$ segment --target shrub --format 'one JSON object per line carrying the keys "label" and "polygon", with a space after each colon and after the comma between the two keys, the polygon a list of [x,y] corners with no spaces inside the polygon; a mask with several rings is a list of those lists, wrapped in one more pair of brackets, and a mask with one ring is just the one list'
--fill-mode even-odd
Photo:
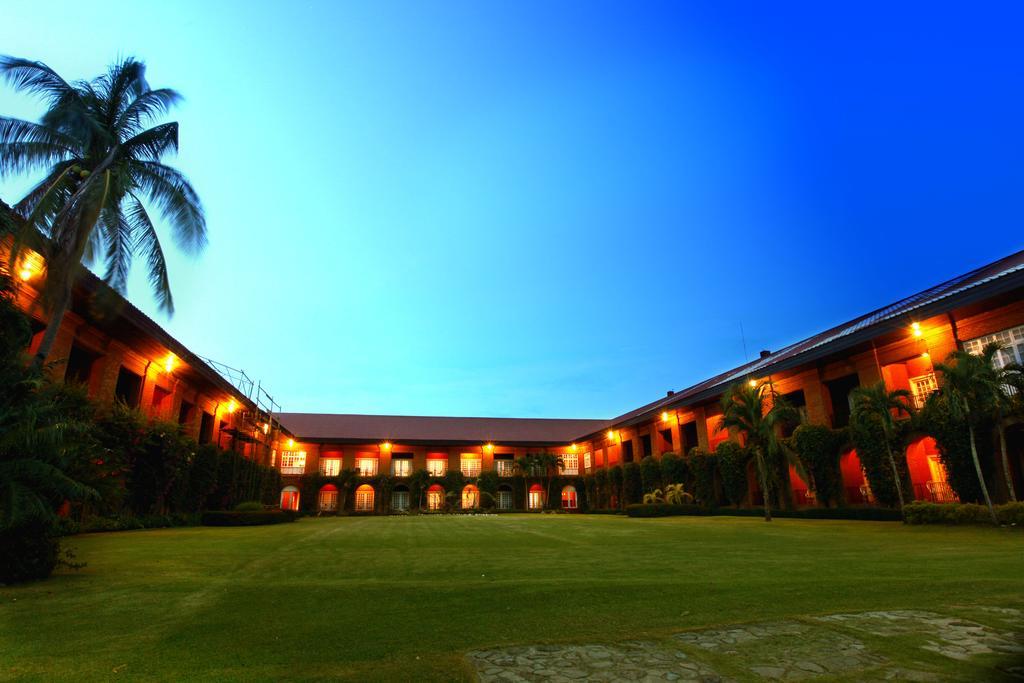
{"label": "shrub", "polygon": [[[814,508],[795,510],[772,510],[772,517],[800,519],[820,519],[874,521],[900,521],[899,511],[884,508],[870,507],[849,507],[847,508]],[[642,518],[673,516],[721,516],[744,517],[761,517],[764,511],[756,509],[725,509],[711,510],[706,507],[697,505],[679,505],[659,504],[649,505],[641,504],[627,506],[626,512],[628,516]]]}
{"label": "shrub", "polygon": [[60,562],[60,550],[59,539],[54,528],[46,520],[34,519],[27,523],[16,527],[0,528],[0,583],[9,584],[45,578],[49,576]]}
{"label": "shrub", "polygon": [[1001,524],[1005,524],[1019,526],[1024,526],[1024,502],[1013,502],[997,506],[996,509],[998,518]]}
{"label": "shrub", "polygon": [[622,495],[624,504],[636,503],[641,501],[643,493],[640,466],[634,462],[623,464],[622,471]]}
{"label": "shrub", "polygon": [[686,486],[691,484],[690,477],[689,468],[685,460],[674,453],[666,453],[662,455],[661,463],[663,484],[667,485],[672,484],[682,484]]}
{"label": "shrub", "polygon": [[235,511],[209,511],[202,514],[201,523],[207,526],[251,526],[276,524],[295,521],[297,516],[294,512],[279,510],[265,510],[257,512]]}
{"label": "shrub", "polygon": [[749,490],[747,474],[747,468],[752,456],[749,450],[732,441],[724,441],[718,445],[715,452],[718,468],[722,481],[724,493],[730,503],[737,506],[743,505],[746,501]]}
{"label": "shrub", "polygon": [[607,470],[603,468],[598,468],[593,475],[595,493],[590,503],[594,509],[605,508],[609,505],[608,498],[609,475]]}
{"label": "shrub", "polygon": [[[898,507],[899,501],[891,464],[889,460],[884,429],[878,419],[866,415],[850,420],[850,436],[871,489],[875,497],[880,504],[890,507]],[[894,438],[893,442],[889,444],[901,476],[905,500],[910,499],[911,488],[904,451],[901,445],[901,439]]]}
{"label": "shrub", "polygon": [[[950,485],[961,501],[980,502],[983,497],[972,459],[968,426],[965,421],[954,416],[949,410],[947,397],[939,392],[931,396],[917,418],[918,427],[935,439],[940,455],[940,459],[945,467]],[[988,461],[992,456],[992,446],[988,439],[978,438],[976,444],[981,463]],[[989,428],[980,428],[977,433],[981,435],[989,432]]]}
{"label": "shrub", "polygon": [[663,485],[663,476],[661,462],[648,455],[639,462],[643,493],[650,493],[657,489],[661,489]]}
{"label": "shrub", "polygon": [[[976,524],[991,525],[991,520],[986,506],[973,503],[946,503],[938,504],[929,502],[917,501],[904,506],[907,524],[940,524],[949,525]],[[995,506],[996,514],[1001,524],[1016,525],[1024,525],[1024,503],[1017,502]]]}
{"label": "shrub", "polygon": [[707,454],[700,447],[694,447],[689,454],[689,462],[694,478],[694,495],[699,504],[709,507],[714,507],[717,503],[717,498],[715,494],[715,481],[717,466],[717,460],[714,455]]}
{"label": "shrub", "polygon": [[263,504],[258,501],[245,501],[235,506],[234,510],[240,512],[254,512],[263,510]]}
{"label": "shrub", "polygon": [[837,506],[842,503],[843,485],[840,466],[840,450],[849,437],[844,430],[834,430],[822,425],[800,425],[794,432],[790,442],[798,457],[810,477],[808,484],[815,493],[819,503],[826,507]]}

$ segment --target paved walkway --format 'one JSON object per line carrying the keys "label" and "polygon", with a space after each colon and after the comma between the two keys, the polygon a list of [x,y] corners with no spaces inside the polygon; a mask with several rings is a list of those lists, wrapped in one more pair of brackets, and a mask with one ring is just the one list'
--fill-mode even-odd
{"label": "paved walkway", "polygon": [[[902,610],[839,614],[796,620],[775,621],[679,633],[663,641],[630,641],[613,644],[519,646],[469,652],[467,656],[482,682],[520,683],[536,681],[563,683],[574,681],[641,681],[645,683],[668,681],[714,683],[737,680],[798,680],[945,681],[943,674],[895,661],[891,649],[884,655],[876,640],[897,638],[925,652],[963,662],[982,654],[999,653],[1006,664],[994,676],[1024,679],[1024,637],[1024,611],[1006,608],[966,608],[1001,626],[997,629],[971,620],[925,611]],[[907,657],[914,663],[928,657]]]}

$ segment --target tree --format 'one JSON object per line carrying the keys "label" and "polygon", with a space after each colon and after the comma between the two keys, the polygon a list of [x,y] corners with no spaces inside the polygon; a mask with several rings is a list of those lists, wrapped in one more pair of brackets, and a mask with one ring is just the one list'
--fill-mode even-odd
{"label": "tree", "polygon": [[897,462],[892,450],[892,443],[898,430],[896,420],[902,413],[911,418],[913,416],[910,406],[911,393],[903,389],[888,391],[884,380],[870,387],[858,387],[851,392],[852,407],[851,419],[857,421],[874,421],[880,426],[884,436],[886,453],[893,475],[901,513],[902,516],[905,500],[903,493],[901,469],[897,467]]}
{"label": "tree", "polygon": [[753,452],[758,470],[764,501],[764,521],[771,521],[770,498],[770,469],[779,462],[780,456],[790,456],[783,448],[778,432],[783,422],[799,419],[795,410],[776,392],[769,382],[751,383],[744,382],[732,385],[725,393],[721,400],[723,414],[718,426],[718,431],[733,428],[745,436],[747,446]]}
{"label": "tree", "polygon": [[170,226],[174,243],[188,254],[198,254],[206,244],[206,223],[198,195],[182,173],[161,160],[178,149],[178,123],[170,122],[154,124],[182,98],[172,89],[151,89],[145,79],[145,66],[131,57],[111,65],[106,73],[89,81],[68,82],[43,63],[12,57],[0,57],[0,76],[19,91],[42,98],[48,108],[38,123],[0,116],[0,177],[43,171],[46,176],[15,205],[18,222],[11,258],[14,263],[25,244],[41,250],[47,272],[42,292],[51,317],[33,364],[40,368],[51,350],[58,329],[70,303],[72,286],[82,264],[105,262],[105,282],[123,295],[132,259],[137,255],[145,260],[151,287],[161,309],[173,314],[173,302],[163,249],[149,210],[155,208]]}
{"label": "tree", "polygon": [[418,469],[412,473],[409,482],[411,489],[416,492],[418,502],[417,506],[419,510],[423,508],[423,499],[425,491],[429,487],[431,479],[430,473],[425,469]]}
{"label": "tree", "polygon": [[[1002,410],[998,406],[1004,402],[1006,377],[994,367],[995,356],[1002,348],[997,344],[988,344],[978,356],[961,350],[952,351],[943,363],[936,364],[935,368],[942,373],[943,379],[940,391],[948,397],[950,411],[954,417],[963,419],[968,428],[972,460],[982,493],[994,525],[999,524],[986,484],[978,455],[977,440],[977,431],[982,422]],[[1004,454],[1004,467],[1007,466]]]}
{"label": "tree", "polygon": [[545,451],[537,454],[528,454],[516,461],[516,467],[526,476],[541,477],[545,483],[545,507],[551,499],[550,489],[555,473],[565,467],[562,459],[556,455]]}

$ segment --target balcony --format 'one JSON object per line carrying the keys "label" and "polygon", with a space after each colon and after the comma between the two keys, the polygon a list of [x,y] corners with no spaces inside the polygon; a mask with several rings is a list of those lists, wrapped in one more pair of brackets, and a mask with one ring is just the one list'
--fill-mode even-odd
{"label": "balcony", "polygon": [[495,469],[499,477],[512,477],[515,473],[515,465],[513,460],[495,460]]}
{"label": "balcony", "polygon": [[282,475],[300,475],[304,474],[305,470],[305,466],[282,466],[280,469]]}

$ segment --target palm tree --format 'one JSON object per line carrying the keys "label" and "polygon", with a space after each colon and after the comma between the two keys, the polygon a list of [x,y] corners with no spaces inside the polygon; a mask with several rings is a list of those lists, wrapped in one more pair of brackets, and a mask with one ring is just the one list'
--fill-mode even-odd
{"label": "palm tree", "polygon": [[424,495],[431,481],[431,476],[428,470],[424,469],[419,469],[414,471],[409,481],[411,488],[418,491],[418,509],[422,510],[423,507]]}
{"label": "palm tree", "polygon": [[19,91],[42,98],[48,108],[38,123],[0,116],[0,178],[22,173],[45,172],[44,178],[13,208],[19,219],[11,257],[13,262],[24,245],[40,246],[47,272],[42,294],[52,316],[33,363],[38,367],[45,361],[70,302],[72,286],[82,263],[105,262],[104,280],[116,291],[123,294],[133,256],[144,258],[154,296],[163,312],[173,313],[173,302],[163,249],[149,210],[154,207],[170,225],[173,240],[185,253],[198,254],[206,244],[206,223],[198,196],[186,176],[161,160],[178,149],[178,122],[154,123],[182,98],[172,89],[151,89],[145,79],[145,65],[132,58],[122,59],[97,78],[69,83],[44,63],[11,57],[0,57],[0,76]]}
{"label": "palm tree", "polygon": [[1017,501],[1009,463],[1006,436],[1005,418],[1016,410],[1022,399],[1021,390],[1024,385],[1024,366],[1014,363],[1009,363],[1000,368],[997,359],[1003,348],[999,343],[992,343],[985,346],[978,357],[985,363],[981,373],[991,373],[986,382],[990,393],[992,417],[995,422],[999,438],[1001,462],[1008,494],[1011,501]]}
{"label": "palm tree", "polygon": [[902,478],[891,445],[897,430],[896,420],[903,414],[912,415],[910,406],[911,392],[902,389],[889,391],[884,382],[883,380],[870,387],[858,387],[851,392],[852,406],[852,418],[875,420],[882,428],[884,437],[887,457],[891,467],[902,516],[905,503],[902,487]]}
{"label": "palm tree", "polygon": [[768,382],[754,383],[745,382],[732,385],[725,393],[721,400],[723,414],[716,431],[734,428],[745,436],[746,444],[754,453],[763,492],[765,521],[772,521],[770,506],[770,486],[769,481],[770,467],[777,462],[780,455],[789,455],[784,451],[779,435],[779,429],[784,422],[798,419],[797,413]]}
{"label": "palm tree", "polygon": [[[943,374],[941,390],[947,397],[952,417],[965,420],[968,427],[972,459],[983,496],[994,525],[999,524],[987,487],[981,467],[977,449],[976,431],[981,421],[1002,410],[998,407],[1005,399],[1005,385],[1008,380],[1000,370],[994,368],[995,357],[1001,348],[998,344],[988,344],[978,356],[962,350],[951,351],[944,363],[936,364],[935,368]],[[1004,452],[1003,466],[1008,470]]]}

